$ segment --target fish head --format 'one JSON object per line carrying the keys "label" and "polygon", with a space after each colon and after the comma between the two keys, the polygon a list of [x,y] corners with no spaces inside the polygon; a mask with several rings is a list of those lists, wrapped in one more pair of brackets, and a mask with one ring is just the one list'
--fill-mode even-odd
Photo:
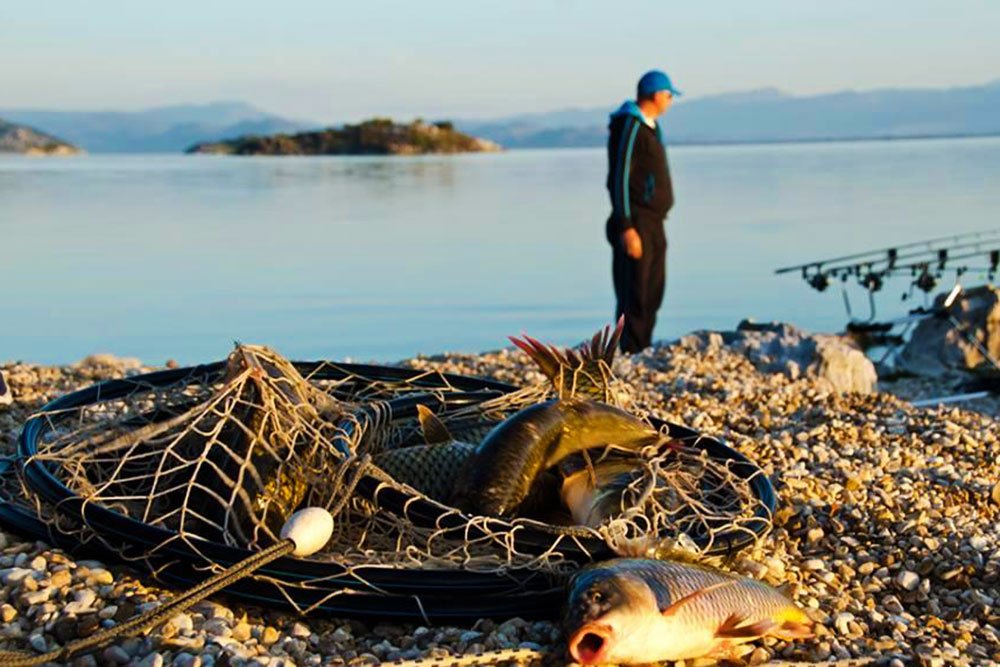
{"label": "fish head", "polygon": [[561,500],[577,524],[596,528],[608,518],[622,513],[626,507],[626,491],[643,476],[642,460],[635,457],[626,458],[610,457],[590,463],[580,463],[573,459],[562,462],[559,467],[563,477],[560,493]]}
{"label": "fish head", "polygon": [[616,573],[598,569],[590,570],[585,569],[575,577],[571,589],[564,624],[568,638],[568,650],[573,659],[584,666],[618,661],[618,656],[631,654],[635,647],[630,646],[651,622],[657,622],[659,618],[656,596],[646,583],[637,577],[626,573]]}

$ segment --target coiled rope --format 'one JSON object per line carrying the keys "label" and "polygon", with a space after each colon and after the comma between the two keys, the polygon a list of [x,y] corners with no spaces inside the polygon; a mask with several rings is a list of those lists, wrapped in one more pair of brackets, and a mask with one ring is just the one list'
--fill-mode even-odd
{"label": "coiled rope", "polygon": [[237,563],[206,580],[166,603],[123,623],[71,642],[50,652],[38,655],[31,655],[24,652],[0,651],[0,667],[29,667],[52,662],[63,663],[80,654],[102,648],[118,639],[143,633],[165,622],[171,618],[276,559],[291,554],[296,548],[296,543],[291,539],[285,539]]}

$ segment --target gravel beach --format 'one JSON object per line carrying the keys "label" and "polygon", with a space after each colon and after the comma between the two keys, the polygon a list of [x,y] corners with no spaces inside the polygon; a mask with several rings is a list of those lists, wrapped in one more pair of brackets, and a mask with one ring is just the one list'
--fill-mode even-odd
{"label": "gravel beach", "polygon": [[[743,553],[726,567],[776,585],[790,583],[792,596],[818,621],[816,638],[791,644],[772,638],[752,645],[746,663],[860,661],[855,664],[979,665],[1000,663],[1000,446],[1000,401],[985,398],[975,403],[916,409],[904,399],[948,393],[938,383],[900,380],[871,395],[834,394],[810,378],[760,373],[745,357],[724,346],[720,336],[692,336],[617,360],[615,370],[633,389],[635,403],[653,414],[721,438],[759,464],[772,477],[780,497],[774,530],[755,550]],[[563,664],[558,620],[531,622],[515,619],[484,620],[463,628],[363,624],[347,620],[304,618],[235,603],[217,595],[143,637],[124,640],[96,655],[77,658],[73,665],[211,666],[216,665],[369,665],[398,659],[443,658],[504,648],[551,649],[547,664]],[[40,652],[125,620],[169,598],[171,591],[154,586],[142,573],[110,563],[84,560],[8,532],[0,534],[0,649]],[[25,417],[56,396],[103,379],[152,370],[135,361],[100,355],[68,367],[0,363],[13,393],[13,404],[0,407],[0,451],[10,455]],[[485,376],[517,384],[543,381],[523,353],[506,350],[487,354],[422,357],[402,362],[407,366]]]}

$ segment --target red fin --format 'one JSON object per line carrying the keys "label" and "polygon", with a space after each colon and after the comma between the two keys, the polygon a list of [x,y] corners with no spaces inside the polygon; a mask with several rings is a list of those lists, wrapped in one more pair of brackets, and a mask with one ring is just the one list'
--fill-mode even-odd
{"label": "red fin", "polygon": [[746,617],[738,614],[734,614],[729,616],[715,632],[716,638],[737,639],[751,639],[763,636],[773,630],[776,624],[773,621],[765,619],[752,624],[744,625],[746,621]]}
{"label": "red fin", "polygon": [[524,334],[523,338],[509,337],[509,340],[526,353],[538,366],[540,370],[545,376],[554,381],[559,374],[562,364],[562,360],[557,350],[540,342]]}
{"label": "red fin", "polygon": [[[525,334],[520,337],[509,337],[510,341],[529,356],[537,365],[542,373],[552,382],[553,386],[561,395],[565,392],[572,396],[579,391],[592,394],[596,391],[606,394],[607,372],[601,369],[601,361],[609,368],[615,356],[624,326],[623,316],[614,328],[606,326],[575,348],[561,348],[543,343]],[[577,386],[578,370],[584,373]],[[571,382],[573,386],[564,386]]]}
{"label": "red fin", "polygon": [[738,580],[725,580],[695,591],[677,600],[661,611],[661,616],[670,616],[676,614],[681,607],[712,591],[725,587],[739,583]]}
{"label": "red fin", "polygon": [[793,621],[786,621],[769,633],[772,636],[788,641],[799,639],[807,639],[814,636],[811,625],[806,623],[802,623]]}

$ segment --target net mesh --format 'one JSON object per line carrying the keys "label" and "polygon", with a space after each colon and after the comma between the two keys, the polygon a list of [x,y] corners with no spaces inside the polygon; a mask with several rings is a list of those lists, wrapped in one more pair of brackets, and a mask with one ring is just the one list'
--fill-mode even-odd
{"label": "net mesh", "polygon": [[[179,553],[190,554],[189,567],[220,570],[209,544],[258,551],[276,542],[282,524],[297,507],[324,506],[334,517],[334,535],[324,550],[310,558],[330,566],[330,573],[284,579],[258,574],[282,590],[288,602],[305,612],[347,589],[389,594],[378,572],[411,573],[415,589],[423,573],[439,570],[497,575],[510,592],[556,585],[587,560],[611,554],[669,556],[685,551],[693,557],[715,550],[717,536],[744,532],[751,541],[763,534],[769,507],[756,491],[745,461],[711,455],[697,435],[677,438],[663,425],[664,441],[672,444],[631,453],[631,471],[606,496],[614,510],[591,526],[529,517],[508,518],[469,516],[384,471],[377,462],[388,453],[428,446],[416,404],[432,407],[457,444],[476,446],[491,428],[523,408],[554,398],[590,396],[627,408],[629,390],[613,377],[607,347],[617,341],[596,338],[578,354],[546,348],[555,365],[540,363],[550,382],[511,391],[461,376],[322,363],[293,364],[268,348],[240,344],[224,363],[196,368],[165,381],[156,374],[128,379],[125,390],[95,394],[83,405],[46,410],[35,417],[40,426],[18,476],[8,470],[0,485],[4,499],[34,517],[63,542],[97,545],[141,564],[154,574]],[[611,447],[586,453],[583,469],[593,472],[617,453]],[[120,516],[154,529],[135,536],[109,526]],[[295,589],[320,591],[301,603]],[[46,474],[25,474],[32,465]]]}

